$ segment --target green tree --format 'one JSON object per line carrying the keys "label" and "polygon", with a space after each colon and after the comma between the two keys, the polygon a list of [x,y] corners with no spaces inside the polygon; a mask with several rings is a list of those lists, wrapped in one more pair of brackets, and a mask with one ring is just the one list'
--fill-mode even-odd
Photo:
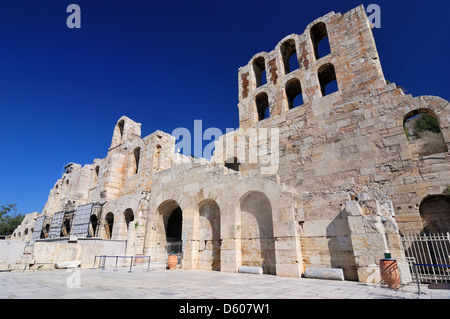
{"label": "green tree", "polygon": [[428,132],[440,133],[440,130],[439,125],[437,119],[433,116],[427,113],[422,113],[414,123],[414,136],[419,137],[421,132],[430,131]]}
{"label": "green tree", "polygon": [[[16,208],[17,204],[7,204],[6,206],[2,205],[0,208],[0,235],[5,235],[12,234],[15,229],[20,225],[24,217],[24,216],[20,214],[16,214],[17,210]],[[10,213],[13,213],[14,216],[11,216]]]}

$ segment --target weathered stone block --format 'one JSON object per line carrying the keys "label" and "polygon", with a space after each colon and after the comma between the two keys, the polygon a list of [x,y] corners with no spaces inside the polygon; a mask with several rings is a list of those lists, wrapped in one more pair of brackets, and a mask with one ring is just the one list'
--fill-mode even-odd
{"label": "weathered stone block", "polygon": [[308,278],[322,279],[335,280],[344,280],[344,274],[342,269],[336,268],[327,268],[311,267],[307,267],[305,270],[305,277]]}

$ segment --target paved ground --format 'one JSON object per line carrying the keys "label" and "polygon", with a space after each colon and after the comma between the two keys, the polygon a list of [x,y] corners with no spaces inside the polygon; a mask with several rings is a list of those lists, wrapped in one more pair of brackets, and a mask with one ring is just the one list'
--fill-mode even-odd
{"label": "paved ground", "polygon": [[178,299],[182,298],[197,299],[311,299],[450,299],[450,290],[429,289],[424,285],[420,286],[424,294],[417,295],[417,285],[409,285],[397,291],[378,285],[369,285],[348,281],[335,281],[316,279],[277,277],[268,275],[240,274],[208,271],[168,270],[155,270],[148,272],[143,268],[133,268],[133,273],[128,273],[128,268],[121,268],[117,271],[96,269],[60,270],[29,272],[0,272],[0,299],[14,299],[18,298],[29,299],[69,299],[92,298],[112,299],[116,298],[125,299],[145,298]]}

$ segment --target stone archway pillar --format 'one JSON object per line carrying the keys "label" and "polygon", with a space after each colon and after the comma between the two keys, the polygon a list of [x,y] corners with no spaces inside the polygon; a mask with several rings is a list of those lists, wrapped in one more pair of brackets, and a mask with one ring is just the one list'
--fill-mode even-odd
{"label": "stone archway pillar", "polygon": [[237,273],[239,267],[242,263],[242,259],[240,235],[240,228],[241,226],[236,214],[234,205],[222,205],[221,210],[220,230],[221,234],[220,266],[220,271]]}
{"label": "stone archway pillar", "polygon": [[234,272],[234,273],[238,272],[238,269],[242,262],[241,248],[240,239],[234,238],[222,238],[220,256],[220,271],[227,272]]}

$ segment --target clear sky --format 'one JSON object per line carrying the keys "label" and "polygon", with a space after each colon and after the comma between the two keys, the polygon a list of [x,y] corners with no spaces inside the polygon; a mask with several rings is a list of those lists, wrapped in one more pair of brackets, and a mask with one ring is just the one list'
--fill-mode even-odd
{"label": "clear sky", "polygon": [[[404,87],[413,95],[436,95],[449,100],[450,5],[449,1],[320,1],[294,1],[272,0],[249,1],[213,0],[154,1],[150,0],[0,0],[0,107],[2,118],[0,137],[0,205],[17,202],[19,213],[41,212],[51,190],[67,162],[90,164],[96,158],[104,158],[110,145],[114,127],[120,116],[125,115],[142,124],[142,138],[158,129],[170,133],[177,127],[193,128],[194,120],[203,120],[203,128],[216,127],[222,130],[238,127],[238,68],[247,64],[253,55],[262,51],[271,51],[282,38],[293,33],[301,34],[309,23],[331,11],[344,13],[360,4],[378,4],[381,9],[381,28],[373,30],[375,39],[386,79]],[[81,7],[81,29],[68,29],[66,8],[73,2]]]}

